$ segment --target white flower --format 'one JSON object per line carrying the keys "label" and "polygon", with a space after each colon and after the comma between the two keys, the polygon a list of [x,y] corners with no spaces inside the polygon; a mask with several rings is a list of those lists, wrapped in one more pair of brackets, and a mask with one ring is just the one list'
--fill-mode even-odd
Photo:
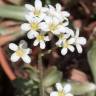
{"label": "white flower", "polygon": [[45,13],[43,13],[47,11],[47,8],[43,7],[42,8],[42,4],[41,0],[35,0],[34,5],[35,6],[33,6],[29,4],[25,4],[26,9],[27,7],[28,13],[30,13],[32,17],[38,17],[42,19],[42,21],[45,16]]}
{"label": "white flower", "polygon": [[30,53],[30,49],[28,48],[24,49],[26,48],[23,48],[23,44],[19,44],[19,46],[15,45],[17,44],[11,43],[10,42],[9,47],[10,49],[14,51],[14,52],[11,56],[11,61],[14,62],[18,61],[20,58],[26,63],[30,63],[31,62],[31,58],[27,55]]}
{"label": "white flower", "polygon": [[62,83],[56,83],[56,85],[57,91],[54,91],[50,93],[50,96],[72,96],[74,95],[70,93],[71,89],[71,85],[70,84],[66,84],[64,87],[60,84]]}
{"label": "white flower", "polygon": [[75,40],[74,38],[70,38],[68,41],[67,39],[63,40],[62,44],[61,42],[56,44],[58,45],[56,46],[62,47],[61,52],[62,55],[66,55],[68,51],[68,48],[71,52],[75,52],[73,51],[75,50],[72,44],[74,44]]}
{"label": "white flower", "polygon": [[44,31],[52,32],[52,33],[56,35],[60,34],[59,30],[64,26],[60,24],[58,19],[57,18],[53,18],[46,16],[46,18],[44,20],[46,21],[41,23],[41,27],[40,28]]}
{"label": "white flower", "polygon": [[61,34],[58,36],[59,39],[56,43],[57,46],[60,45],[62,46],[62,44],[64,41],[64,40],[69,38],[70,36],[70,34],[59,33]]}
{"label": "white flower", "polygon": [[40,27],[44,26],[41,24],[40,25],[41,21],[40,19],[36,17],[34,18],[29,15],[26,15],[26,19],[27,19],[29,23],[25,23],[21,25],[21,28],[22,30],[27,32],[28,30],[27,36],[30,40],[31,39],[35,37],[38,33],[38,30],[42,29]]}
{"label": "white flower", "polygon": [[36,37],[36,39],[33,44],[34,46],[38,46],[36,45],[40,44],[40,48],[43,49],[46,47],[45,42],[50,40],[48,36],[43,36],[45,35],[41,34],[38,33]]}
{"label": "white flower", "polygon": [[62,6],[58,3],[57,2],[56,7],[55,9],[52,5],[49,5],[49,12],[48,10],[49,16],[56,17],[61,21],[59,22],[67,21],[65,22],[69,24],[69,22],[67,18],[68,17],[70,16],[70,13],[66,11],[62,11]]}
{"label": "white flower", "polygon": [[75,43],[78,53],[82,53],[83,49],[82,51],[82,46],[80,45],[85,45],[86,43],[86,38],[82,37],[79,37],[79,34],[80,32],[78,28],[76,29],[75,42]]}

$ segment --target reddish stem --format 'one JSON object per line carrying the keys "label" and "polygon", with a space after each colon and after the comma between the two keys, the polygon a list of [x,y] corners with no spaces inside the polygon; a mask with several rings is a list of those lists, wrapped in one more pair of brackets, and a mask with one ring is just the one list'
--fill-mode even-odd
{"label": "reddish stem", "polygon": [[1,66],[10,80],[15,80],[16,78],[16,77],[12,70],[8,64],[8,63],[4,55],[4,51],[2,47],[0,47],[0,60]]}

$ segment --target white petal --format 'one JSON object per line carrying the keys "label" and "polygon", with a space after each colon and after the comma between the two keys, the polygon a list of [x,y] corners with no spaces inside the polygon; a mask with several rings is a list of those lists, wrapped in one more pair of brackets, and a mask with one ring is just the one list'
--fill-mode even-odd
{"label": "white petal", "polygon": [[40,43],[40,47],[41,49],[45,49],[45,45],[46,46],[44,41],[41,41]]}
{"label": "white petal", "polygon": [[73,44],[75,42],[75,38],[71,38],[68,40],[68,44]]}
{"label": "white petal", "polygon": [[69,22],[68,18],[64,17],[66,18],[63,18],[64,21],[63,26],[65,26],[65,27],[69,25]]}
{"label": "white petal", "polygon": [[81,45],[77,44],[76,45],[76,46],[78,53],[82,53],[83,50],[82,49]]}
{"label": "white petal", "polygon": [[31,31],[33,30],[29,31],[27,34],[27,36],[29,39],[33,39],[39,34],[35,31]]}
{"label": "white petal", "polygon": [[37,46],[39,43],[38,39],[37,41],[36,39],[33,44],[35,46]]}
{"label": "white petal", "polygon": [[69,45],[68,48],[71,52],[74,52],[75,48],[71,45]]}
{"label": "white petal", "polygon": [[18,46],[16,44],[12,43],[9,44],[9,49],[13,50],[14,51],[18,50]]}
{"label": "white petal", "polygon": [[26,54],[30,54],[31,50],[30,48],[26,48],[28,49],[24,49],[25,53]]}
{"label": "white petal", "polygon": [[30,11],[34,11],[34,7],[33,6],[29,4],[25,4],[25,8],[26,8]]}
{"label": "white petal", "polygon": [[63,11],[62,14],[64,17],[69,17],[70,15],[70,13],[66,11]]}
{"label": "white petal", "polygon": [[35,0],[35,7],[38,11],[39,10],[42,8],[42,4],[41,0]]}
{"label": "white petal", "polygon": [[62,9],[61,5],[58,3],[56,5],[56,9],[57,11],[61,11]]}
{"label": "white petal", "polygon": [[86,43],[86,38],[82,37],[78,37],[76,41],[77,44],[85,45]]}
{"label": "white petal", "polygon": [[21,57],[25,63],[30,63],[31,62],[31,58],[27,55],[23,55],[25,56]]}
{"label": "white petal", "polygon": [[47,15],[44,19],[47,24],[51,24],[52,22],[52,18],[51,18],[48,16]]}
{"label": "white petal", "polygon": [[63,89],[62,85],[60,84],[62,83],[56,83],[56,87],[58,91],[62,91]]}
{"label": "white petal", "polygon": [[58,92],[54,91],[50,93],[50,96],[58,96]]}
{"label": "white petal", "polygon": [[25,15],[25,19],[30,23],[34,20],[34,16],[33,18],[32,13],[27,13],[29,14]]}
{"label": "white petal", "polygon": [[45,22],[43,22],[39,24],[41,30],[45,31],[49,31],[48,26]]}
{"label": "white petal", "polygon": [[50,40],[49,36],[45,36],[44,39],[46,41],[50,41]]}
{"label": "white petal", "polygon": [[66,93],[70,92],[72,88],[70,84],[66,84],[64,87],[64,92]]}
{"label": "white petal", "polygon": [[68,51],[68,49],[67,48],[63,48],[62,50],[61,48],[61,53],[62,55],[66,55]]}
{"label": "white petal", "polygon": [[20,57],[15,54],[17,53],[13,53],[11,56],[11,61],[14,62],[18,61],[20,58]]}
{"label": "white petal", "polygon": [[56,26],[57,25],[59,24],[59,20],[57,18],[53,18],[53,22]]}
{"label": "white petal", "polygon": [[58,40],[56,43],[57,46],[61,46],[63,41],[62,40]]}
{"label": "white petal", "polygon": [[80,29],[78,28],[76,28],[76,35],[75,36],[76,38],[79,37]]}
{"label": "white petal", "polygon": [[30,24],[29,23],[25,23],[21,25],[21,30],[25,31],[29,31],[31,28]]}
{"label": "white petal", "polygon": [[50,10],[50,12],[54,12],[55,10],[55,9],[52,5],[48,5]]}
{"label": "white petal", "polygon": [[74,95],[70,93],[66,93],[68,94],[65,94],[65,96],[74,96]]}

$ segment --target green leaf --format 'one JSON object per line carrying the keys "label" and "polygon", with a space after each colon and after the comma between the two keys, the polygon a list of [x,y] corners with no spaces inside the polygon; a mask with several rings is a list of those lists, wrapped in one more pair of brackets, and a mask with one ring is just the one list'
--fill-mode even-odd
{"label": "green leaf", "polygon": [[31,66],[24,67],[24,70],[27,70],[29,72],[30,76],[31,79],[34,80],[34,81],[39,83],[40,81],[38,74],[39,73],[38,70],[37,70]]}
{"label": "green leaf", "polygon": [[61,81],[62,75],[63,74],[59,71],[58,71],[56,67],[52,67],[50,68],[49,68],[46,72],[44,77],[42,81],[43,82],[43,86],[46,87],[48,87],[54,84],[59,81]]}
{"label": "green leaf", "polygon": [[92,71],[95,83],[96,83],[96,41],[94,41],[92,45],[92,46],[88,52],[87,56],[88,54],[87,58],[88,56],[88,60],[91,70]]}

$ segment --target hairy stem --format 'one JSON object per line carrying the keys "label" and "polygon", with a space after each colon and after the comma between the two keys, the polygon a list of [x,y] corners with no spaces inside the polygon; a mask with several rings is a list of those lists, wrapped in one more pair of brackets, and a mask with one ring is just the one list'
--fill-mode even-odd
{"label": "hairy stem", "polygon": [[42,83],[43,75],[43,65],[42,58],[42,54],[39,54],[38,57],[38,65],[40,73],[40,87],[39,85],[40,96],[44,96],[44,88]]}

